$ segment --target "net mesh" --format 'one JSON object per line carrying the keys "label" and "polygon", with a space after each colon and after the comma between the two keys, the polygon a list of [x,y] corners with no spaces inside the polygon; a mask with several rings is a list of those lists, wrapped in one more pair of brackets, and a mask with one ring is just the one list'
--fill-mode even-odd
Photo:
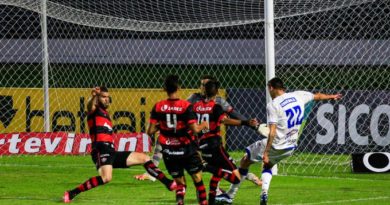
{"label": "net mesh", "polygon": [[[87,132],[85,113],[85,105],[89,95],[89,88],[98,85],[105,85],[110,88],[113,99],[111,112],[116,132],[145,131],[149,112],[155,102],[166,97],[161,88],[163,80],[167,74],[179,74],[183,89],[181,96],[185,98],[198,89],[201,75],[209,74],[218,78],[222,86],[220,95],[226,97],[236,110],[247,117],[255,117],[265,122],[265,104],[264,15],[264,1],[129,1],[72,1],[47,1],[47,19],[49,62],[50,123],[51,131],[61,131],[81,133]],[[345,97],[341,102],[316,103],[309,114],[304,131],[300,139],[300,146],[295,156],[280,165],[281,172],[295,173],[342,172],[350,171],[348,154],[355,152],[384,151],[389,149],[389,119],[390,113],[387,103],[389,86],[390,6],[386,0],[329,0],[325,1],[291,0],[276,0],[275,5],[275,29],[276,75],[285,80],[289,91],[300,89],[311,91],[342,92]],[[33,0],[6,1],[1,3],[0,54],[1,68],[0,85],[2,133],[21,132],[43,132],[43,48],[41,32],[41,2]],[[227,148],[231,151],[240,151],[260,138],[252,129],[232,127],[225,130]]]}

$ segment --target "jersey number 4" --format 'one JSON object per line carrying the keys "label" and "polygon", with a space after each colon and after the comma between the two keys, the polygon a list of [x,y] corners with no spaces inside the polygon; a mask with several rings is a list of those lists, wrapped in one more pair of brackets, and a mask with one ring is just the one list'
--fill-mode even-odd
{"label": "jersey number 4", "polygon": [[296,106],[287,110],[285,110],[286,115],[288,118],[287,122],[288,128],[291,128],[295,126],[296,125],[301,125],[303,120],[304,114],[300,106]]}
{"label": "jersey number 4", "polygon": [[175,133],[176,132],[177,122],[177,115],[175,114],[166,114],[166,120],[168,129],[169,128],[175,129]]}

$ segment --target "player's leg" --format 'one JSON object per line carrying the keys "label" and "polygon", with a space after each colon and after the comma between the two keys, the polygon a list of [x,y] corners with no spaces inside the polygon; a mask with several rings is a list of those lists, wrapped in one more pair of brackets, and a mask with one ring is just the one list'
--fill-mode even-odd
{"label": "player's leg", "polygon": [[235,184],[231,184],[230,188],[229,189],[226,193],[230,199],[234,199],[235,195],[236,195],[241,184],[246,178],[247,177],[250,165],[257,161],[261,160],[259,156],[258,158],[259,153],[262,153],[261,148],[261,141],[259,141],[252,144],[246,148],[246,153],[242,158],[240,162],[239,172],[241,176],[241,178],[240,183]]}
{"label": "player's leg", "polygon": [[260,204],[262,205],[266,205],[268,200],[268,193],[273,174],[272,169],[272,167],[278,163],[282,160],[292,155],[294,151],[293,149],[291,150],[276,150],[272,148],[269,152],[269,157],[270,161],[269,165],[265,166],[264,164],[261,179],[262,177],[262,190],[260,198]]}
{"label": "player's leg", "polygon": [[131,153],[134,154],[133,156],[129,155],[130,159],[128,159],[128,163],[133,164],[143,164],[144,167],[148,174],[157,179],[162,183],[165,185],[168,190],[172,191],[176,189],[176,185],[175,181],[167,178],[165,174],[161,171],[145,153],[140,153],[135,152]]}
{"label": "player's leg", "polygon": [[90,178],[86,181],[75,188],[69,191],[65,192],[64,197],[64,201],[65,203],[69,203],[72,199],[82,192],[83,192],[87,191],[96,187],[107,183],[111,181],[112,177],[112,166],[110,165],[105,165],[99,168],[99,176],[95,176]]}
{"label": "player's leg", "polygon": [[215,166],[217,163],[215,159],[216,159],[214,152],[215,149],[203,149],[201,153],[202,159],[204,160],[203,165],[203,171],[206,172],[212,173],[212,176],[210,180],[209,187],[208,201],[209,205],[215,204],[215,196],[216,196],[219,184],[222,178],[222,173],[220,168]]}
{"label": "player's leg", "polygon": [[196,189],[196,193],[198,198],[198,201],[199,205],[206,205],[208,204],[206,191],[202,178],[202,171],[199,171],[199,172],[191,174],[192,179],[194,183]]}
{"label": "player's leg", "polygon": [[184,159],[186,163],[183,163],[186,170],[191,176],[195,186],[199,204],[202,205],[206,205],[208,204],[206,191],[202,178],[202,171],[203,167],[202,160],[198,152],[195,152],[195,153],[188,157]]}
{"label": "player's leg", "polygon": [[240,168],[237,170],[235,170],[235,174],[239,173],[237,174],[242,177],[238,179],[240,179],[240,180],[233,183],[231,183],[229,190],[216,196],[216,201],[222,202],[227,204],[231,204],[233,202],[235,195],[236,195],[241,184],[245,179],[248,172],[249,166],[254,163],[253,162],[249,160],[249,159],[246,155],[241,159],[240,164]]}
{"label": "player's leg", "polygon": [[[177,205],[183,205],[184,203],[184,199],[186,191],[186,185],[184,176],[180,176],[175,178],[174,179],[177,185],[176,192],[176,201]],[[183,173],[184,175],[184,172]]]}
{"label": "player's leg", "polygon": [[99,173],[99,176],[92,177],[83,183],[71,190],[65,192],[63,198],[64,202],[67,203],[71,202],[72,199],[80,193],[91,189],[104,184],[110,182],[112,178],[112,173],[113,165],[115,158],[115,153],[113,147],[109,144],[99,143],[95,149],[93,149],[91,155],[94,162]]}
{"label": "player's leg", "polygon": [[272,179],[272,170],[271,170],[273,165],[269,164],[271,165],[265,166],[263,166],[263,169],[261,177],[262,179],[263,184],[262,185],[262,190],[260,198],[260,204],[262,205],[266,205],[268,200],[268,192],[270,185],[270,183]]}
{"label": "player's leg", "polygon": [[180,205],[184,204],[184,199],[186,191],[186,186],[184,174],[184,165],[186,161],[180,158],[170,158],[169,156],[165,156],[163,155],[164,162],[167,169],[169,173],[173,178],[176,186],[176,201],[178,205]]}
{"label": "player's leg", "polygon": [[[162,149],[161,144],[157,141],[155,146],[153,155],[152,160],[154,164],[158,167],[159,165],[159,163],[162,158],[162,152],[161,154]],[[141,180],[141,181],[145,180],[149,180],[154,181],[157,179],[146,172],[145,173],[134,176],[137,180]]]}

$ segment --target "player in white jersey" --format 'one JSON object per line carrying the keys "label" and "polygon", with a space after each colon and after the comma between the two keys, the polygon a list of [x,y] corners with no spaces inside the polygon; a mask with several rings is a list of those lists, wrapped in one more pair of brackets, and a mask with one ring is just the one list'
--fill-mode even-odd
{"label": "player in white jersey", "polygon": [[[246,148],[246,154],[241,161],[241,164],[248,167],[255,162],[263,162],[262,181],[262,193],[260,199],[260,204],[263,205],[267,204],[268,196],[268,192],[272,176],[271,168],[282,160],[292,155],[298,144],[298,133],[304,118],[305,105],[311,101],[330,100],[340,100],[343,95],[339,94],[330,95],[319,93],[314,94],[306,91],[297,91],[289,93],[285,93],[285,88],[282,80],[278,78],[273,78],[268,83],[268,90],[272,98],[272,102],[267,105],[267,120],[269,131],[268,138],[255,142]],[[237,192],[239,185],[232,185],[227,193],[229,198],[233,198]]]}

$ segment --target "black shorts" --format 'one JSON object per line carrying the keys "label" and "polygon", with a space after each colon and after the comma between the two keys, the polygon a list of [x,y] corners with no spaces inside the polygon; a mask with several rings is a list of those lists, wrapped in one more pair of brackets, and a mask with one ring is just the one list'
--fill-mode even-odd
{"label": "black shorts", "polygon": [[131,152],[116,152],[113,144],[108,142],[94,142],[92,145],[92,151],[91,153],[92,159],[97,169],[104,165],[112,165],[114,169],[115,168],[128,168],[126,161]]}
{"label": "black shorts", "polygon": [[200,141],[200,147],[199,145],[202,154],[202,158],[210,165],[214,167],[216,167],[228,170],[233,170],[237,169],[236,165],[234,164],[233,160],[228,153],[224,148],[222,145],[220,137],[211,137],[213,138],[209,138]]}
{"label": "black shorts", "polygon": [[[200,156],[198,152],[197,152],[195,147],[194,149],[195,151],[188,152],[184,151],[184,154],[179,156],[173,156],[168,153],[169,152],[164,152],[164,147],[163,150],[163,157],[166,168],[171,176],[174,178],[176,178],[184,176],[184,169],[191,175],[197,173],[203,169],[202,161]],[[174,153],[179,153],[175,151],[173,151],[171,152]]]}

